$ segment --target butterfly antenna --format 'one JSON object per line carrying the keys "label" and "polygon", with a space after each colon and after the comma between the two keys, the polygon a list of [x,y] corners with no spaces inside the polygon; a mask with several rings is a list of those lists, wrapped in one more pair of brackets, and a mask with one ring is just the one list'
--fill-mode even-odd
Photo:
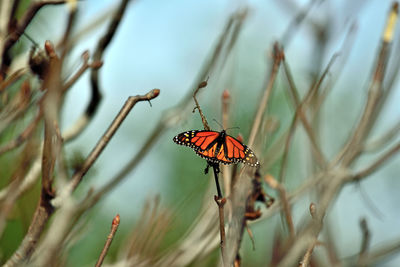
{"label": "butterfly antenna", "polygon": [[234,129],[239,129],[241,128],[237,126],[235,127],[230,127],[225,130]]}
{"label": "butterfly antenna", "polygon": [[216,119],[213,119],[213,121],[214,121],[222,128],[220,129],[224,129],[223,125],[219,123]]}

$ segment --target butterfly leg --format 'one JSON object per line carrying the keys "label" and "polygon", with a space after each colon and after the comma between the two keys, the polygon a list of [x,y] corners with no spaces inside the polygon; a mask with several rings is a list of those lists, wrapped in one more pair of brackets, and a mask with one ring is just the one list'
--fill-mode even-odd
{"label": "butterfly leg", "polygon": [[208,174],[209,170],[209,168],[214,166],[214,163],[213,163],[209,161],[207,161],[207,163],[206,167],[204,171],[205,174]]}

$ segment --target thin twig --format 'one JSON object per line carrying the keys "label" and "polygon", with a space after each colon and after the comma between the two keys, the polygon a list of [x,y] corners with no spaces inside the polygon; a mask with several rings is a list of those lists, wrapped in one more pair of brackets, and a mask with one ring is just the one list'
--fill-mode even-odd
{"label": "thin twig", "polygon": [[111,230],[108,236],[107,235],[107,240],[105,244],[97,262],[95,266],[98,267],[100,267],[101,266],[106,255],[111,245],[113,239],[120,223],[120,217],[118,213],[114,218],[112,222]]}

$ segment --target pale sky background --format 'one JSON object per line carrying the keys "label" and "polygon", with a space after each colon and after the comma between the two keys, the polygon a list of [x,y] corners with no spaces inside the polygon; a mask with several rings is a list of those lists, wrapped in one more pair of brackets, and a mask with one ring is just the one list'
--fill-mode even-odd
{"label": "pale sky background", "polygon": [[[150,133],[164,110],[176,104],[186,92],[195,78],[206,56],[215,43],[229,15],[239,7],[248,6],[250,12],[232,56],[234,66],[227,66],[236,76],[244,69],[250,86],[248,90],[258,96],[266,69],[266,56],[274,41],[280,38],[294,15],[276,0],[254,1],[176,0],[139,0],[132,1],[117,33],[106,53],[101,71],[101,84],[104,97],[95,119],[82,136],[68,146],[68,151],[78,149],[87,154],[112,120],[128,96],[145,93],[154,88],[161,88],[161,95],[152,102],[152,108],[145,102],[137,104],[95,165],[95,175],[90,182],[100,184],[112,177],[139,148],[146,135]],[[391,1],[372,0],[368,1],[352,1],[351,5],[344,1],[328,1],[329,8],[318,6],[314,8],[312,14],[321,20],[334,16],[333,36],[340,37],[330,41],[328,56],[338,51],[351,22],[357,22],[356,39],[342,75],[336,85],[325,109],[326,115],[331,118],[332,126],[323,130],[323,139],[345,138],[348,134],[346,127],[356,120],[358,112],[347,113],[338,103],[346,108],[353,107],[359,111],[362,107],[366,96],[365,89],[375,57],[379,39]],[[343,255],[351,255],[358,252],[361,238],[359,219],[363,216],[367,218],[372,235],[372,247],[386,240],[398,240],[400,236],[400,214],[398,190],[400,185],[398,177],[400,160],[397,156],[381,171],[362,182],[361,187],[385,216],[379,218],[367,207],[356,185],[347,186],[341,193],[329,216],[335,216],[337,221],[335,236],[339,240],[355,241],[339,248]],[[182,125],[165,133],[151,151],[129,177],[102,205],[107,209],[117,209],[121,216],[132,217],[138,214],[146,197],[160,193],[168,182],[162,179],[174,172],[169,166],[172,159],[165,153],[178,147],[171,141],[174,135],[187,129]],[[306,88],[301,78],[310,66],[310,32],[303,26],[286,49],[286,56],[302,93]],[[70,125],[82,112],[88,99],[89,79],[87,74],[81,78],[68,95],[63,114],[64,127]],[[78,28],[115,5],[117,1],[92,1],[81,2],[81,19]],[[400,117],[400,110],[397,103],[400,98],[400,90],[396,90],[385,112],[388,120],[379,123],[379,128],[383,131]],[[101,26],[77,47],[71,60],[76,65],[83,50],[93,51],[97,41],[106,27]],[[39,43],[62,33],[57,23],[48,22],[44,25],[36,25],[40,33],[37,38]],[[304,208],[294,210],[295,220],[299,221],[304,213]],[[383,266],[393,266],[400,263],[399,255]],[[335,143],[324,152],[329,156],[337,151]],[[324,66],[329,61],[330,56],[324,59]],[[359,12],[358,7],[360,3],[365,3]],[[309,1],[295,1],[303,5]],[[197,115],[188,119],[198,120]],[[63,10],[62,6],[53,10]],[[327,15],[326,10],[333,11]],[[399,45],[398,39],[394,45]]]}

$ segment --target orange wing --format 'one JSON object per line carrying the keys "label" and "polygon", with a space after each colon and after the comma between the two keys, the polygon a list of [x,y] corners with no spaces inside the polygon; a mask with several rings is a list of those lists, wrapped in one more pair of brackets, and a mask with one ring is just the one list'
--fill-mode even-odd
{"label": "orange wing", "polygon": [[225,150],[226,158],[234,163],[241,162],[245,163],[251,166],[258,166],[259,164],[257,158],[251,149],[250,149],[232,136],[227,135],[226,138],[225,145],[226,149]]}
{"label": "orange wing", "polygon": [[194,131],[190,131],[184,132],[178,135],[173,138],[173,141],[178,144],[187,146],[192,147],[195,151],[199,150],[203,151],[207,149],[207,148],[211,143],[215,142],[218,137],[220,133],[219,132],[211,131],[204,131],[192,130]]}
{"label": "orange wing", "polygon": [[226,156],[225,149],[225,145],[223,144],[215,143],[210,149],[203,151],[197,150],[196,153],[200,156],[204,158],[209,161],[216,163],[231,164],[235,162],[231,159],[228,159]]}

